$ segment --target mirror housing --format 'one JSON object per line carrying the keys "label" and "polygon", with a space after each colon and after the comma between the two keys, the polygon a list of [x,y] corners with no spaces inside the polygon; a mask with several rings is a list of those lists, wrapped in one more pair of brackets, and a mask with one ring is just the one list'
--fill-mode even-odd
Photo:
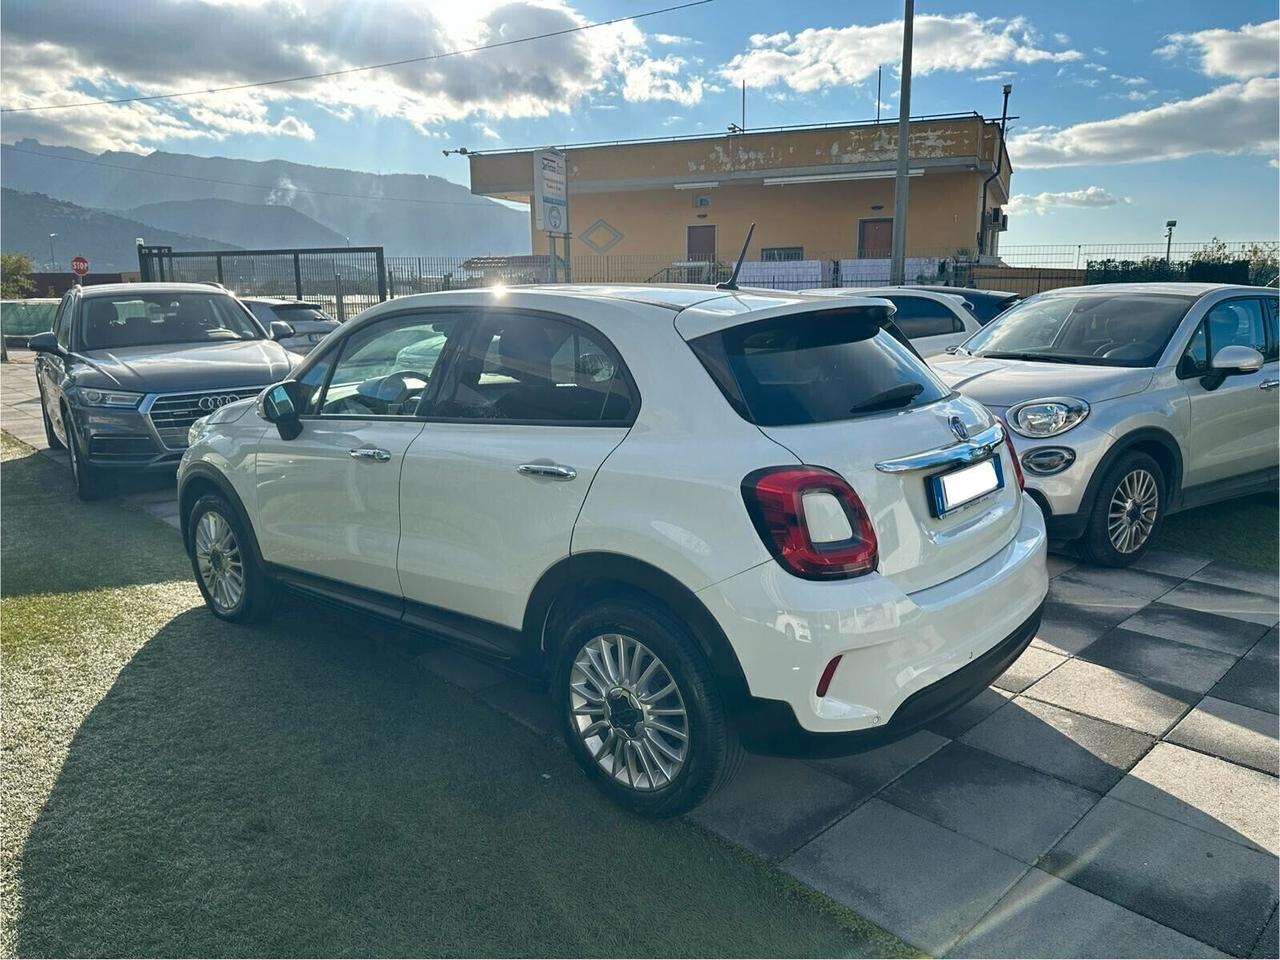
{"label": "mirror housing", "polygon": [[269,326],[269,331],[271,338],[276,341],[290,338],[295,336],[296,332],[294,328],[290,323],[280,320],[273,320]]}
{"label": "mirror housing", "polygon": [[63,351],[57,340],[54,332],[48,331],[32,335],[28,341],[28,348],[34,352],[62,355]]}
{"label": "mirror housing", "polygon": [[1229,375],[1238,375],[1258,372],[1262,368],[1264,361],[1263,355],[1254,348],[1241,345],[1229,345],[1216,352],[1211,361],[1210,367],[1214,372]]}
{"label": "mirror housing", "polygon": [[257,399],[256,410],[259,417],[268,422],[275,424],[282,440],[288,441],[296,438],[303,431],[299,413],[302,405],[301,391],[296,381],[287,380],[272,385],[264,389]]}

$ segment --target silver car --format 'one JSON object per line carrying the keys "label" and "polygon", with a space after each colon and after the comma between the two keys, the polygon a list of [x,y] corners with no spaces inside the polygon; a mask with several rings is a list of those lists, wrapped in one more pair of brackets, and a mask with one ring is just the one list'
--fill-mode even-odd
{"label": "silver car", "polygon": [[1276,289],[1187,283],[1143,283],[1067,288],[1039,294],[1016,305],[948,355],[930,359],[933,367],[950,386],[984,403],[1011,428],[1018,446],[1028,491],[1042,508],[1055,541],[1078,541],[1087,558],[1104,565],[1125,566],[1144,554],[1167,513],[1273,488],[1277,485],[1280,369]]}

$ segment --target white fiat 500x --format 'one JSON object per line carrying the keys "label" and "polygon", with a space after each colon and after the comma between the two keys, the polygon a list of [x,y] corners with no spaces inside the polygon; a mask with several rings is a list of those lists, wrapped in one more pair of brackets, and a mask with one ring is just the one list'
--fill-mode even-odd
{"label": "white fiat 500x", "polygon": [[196,580],[212,613],[231,622],[264,616],[279,586],[344,603],[466,646],[548,681],[565,739],[578,762],[606,793],[636,811],[660,817],[691,809],[730,777],[744,749],[786,756],[854,753],[903,736],[971,699],[1020,655],[1037,628],[1047,588],[1044,521],[1022,491],[1022,476],[1003,427],[982,405],[950,391],[898,338],[887,301],[701,287],[557,287],[460,291],[400,298],[373,308],[322,341],[288,380],[195,424],[179,473],[180,507]]}

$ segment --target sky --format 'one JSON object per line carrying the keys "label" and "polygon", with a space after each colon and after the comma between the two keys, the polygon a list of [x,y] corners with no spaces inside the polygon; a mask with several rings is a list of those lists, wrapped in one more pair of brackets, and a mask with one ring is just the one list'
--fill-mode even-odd
{"label": "sky", "polygon": [[[177,99],[0,114],[0,141],[31,138],[93,150],[169,151],[260,160],[277,159],[382,173],[425,173],[467,183],[467,162],[443,149],[482,150],[719,132],[741,119],[741,84],[745,81],[747,128],[870,119],[877,113],[877,67],[883,67],[882,117],[897,115],[903,4],[878,0],[714,0],[696,7],[478,53],[328,78]],[[1009,149],[1014,171],[1009,230],[1001,245],[1160,241],[1166,220],[1176,219],[1178,240],[1276,240],[1279,229],[1280,24],[1275,1],[1079,0],[1067,2],[972,0],[916,4],[912,115],[974,111],[998,118],[1003,83],[1011,83]],[[9,109],[191,90],[334,71],[552,32],[674,5],[681,0],[418,0],[123,0],[103,5],[75,0],[0,0],[0,106]]]}

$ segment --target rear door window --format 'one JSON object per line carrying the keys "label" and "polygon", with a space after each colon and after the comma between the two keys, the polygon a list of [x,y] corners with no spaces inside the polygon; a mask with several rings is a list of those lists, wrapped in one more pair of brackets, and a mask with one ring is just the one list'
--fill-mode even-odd
{"label": "rear door window", "polygon": [[690,341],[690,345],[730,403],[746,420],[761,426],[783,426],[847,420],[870,414],[926,405],[951,395],[917,356],[882,327],[877,316],[861,309],[835,309],[788,315],[732,327]]}

